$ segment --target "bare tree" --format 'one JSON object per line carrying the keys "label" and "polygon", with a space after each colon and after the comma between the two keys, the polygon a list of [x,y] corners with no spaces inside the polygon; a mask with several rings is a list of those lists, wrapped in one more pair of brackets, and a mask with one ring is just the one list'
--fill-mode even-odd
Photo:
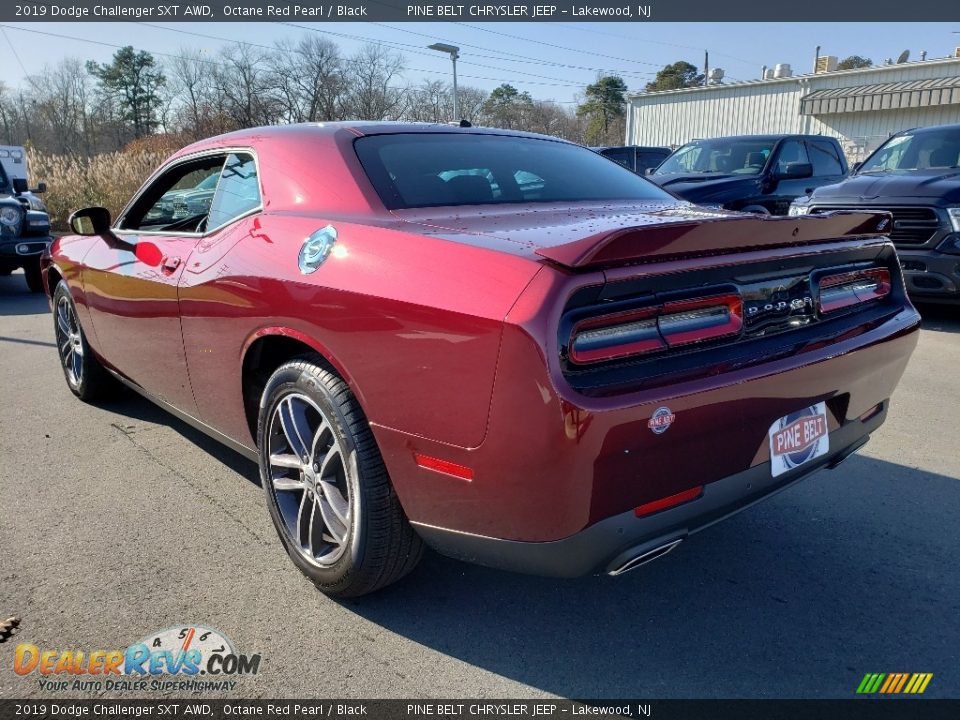
{"label": "bare tree", "polygon": [[347,85],[343,60],[335,43],[315,35],[308,35],[298,41],[284,40],[277,43],[276,50],[269,55],[270,85],[285,119],[290,122],[300,122],[342,119]]}
{"label": "bare tree", "polygon": [[375,121],[401,118],[404,114],[405,90],[395,86],[404,67],[404,57],[380,45],[368,44],[349,59],[347,66],[350,79],[349,106],[349,114],[358,119]]}
{"label": "bare tree", "polygon": [[234,45],[222,51],[219,65],[215,66],[214,82],[220,106],[235,127],[243,128],[270,124],[279,119],[276,104],[270,94],[268,53],[248,45]]}
{"label": "bare tree", "polygon": [[218,126],[214,119],[218,116],[215,99],[214,78],[215,62],[203,57],[200,51],[182,48],[178,54],[170,60],[167,66],[168,82],[170,91],[176,104],[170,121],[176,125],[177,129],[196,139],[208,134]]}
{"label": "bare tree", "polygon": [[16,119],[12,111],[13,102],[11,93],[6,85],[0,80],[0,124],[3,130],[4,142],[9,145],[14,143],[14,131]]}

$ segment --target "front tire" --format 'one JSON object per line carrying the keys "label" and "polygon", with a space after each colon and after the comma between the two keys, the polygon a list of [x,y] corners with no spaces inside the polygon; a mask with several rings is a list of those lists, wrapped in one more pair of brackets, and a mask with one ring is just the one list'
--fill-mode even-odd
{"label": "front tire", "polygon": [[40,293],[45,291],[43,281],[42,272],[39,261],[29,264],[24,267],[25,279],[29,290],[34,293]]}
{"label": "front tire", "polygon": [[116,388],[116,382],[103,367],[92,351],[77,317],[75,305],[66,282],[61,280],[58,284],[53,295],[55,337],[58,351],[67,384],[72,393],[85,402],[92,402],[107,396]]}
{"label": "front tire", "polygon": [[300,570],[325,594],[337,597],[354,597],[373,592],[400,579],[414,568],[422,554],[423,543],[411,527],[396,496],[369,425],[352,392],[339,377],[307,358],[285,363],[272,374],[263,392],[258,423],[261,478],[272,520],[287,553]]}

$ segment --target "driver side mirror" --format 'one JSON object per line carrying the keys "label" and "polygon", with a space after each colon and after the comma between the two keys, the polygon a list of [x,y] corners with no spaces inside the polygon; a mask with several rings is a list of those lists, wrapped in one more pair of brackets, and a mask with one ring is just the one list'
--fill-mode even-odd
{"label": "driver side mirror", "polygon": [[75,211],[69,218],[69,224],[73,232],[79,235],[95,236],[104,234],[110,231],[112,221],[110,211],[103,207],[90,207]]}
{"label": "driver side mirror", "polygon": [[35,194],[41,194],[46,192],[47,188],[46,184],[44,182],[40,182],[37,187],[31,190],[28,186],[27,180],[23,178],[12,178],[12,185],[14,194],[20,195],[28,191]]}
{"label": "driver side mirror", "polygon": [[786,166],[778,170],[775,174],[776,179],[780,180],[787,179],[801,179],[810,177],[814,174],[811,163],[788,163]]}
{"label": "driver side mirror", "polygon": [[649,176],[654,174],[656,170],[656,167],[649,167],[651,168],[647,168],[644,172],[644,175]]}

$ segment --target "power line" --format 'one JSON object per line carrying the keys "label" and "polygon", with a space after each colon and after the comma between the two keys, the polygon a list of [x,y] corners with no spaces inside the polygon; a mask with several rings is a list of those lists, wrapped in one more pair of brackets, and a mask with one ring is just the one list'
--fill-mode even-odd
{"label": "power line", "polygon": [[[635,41],[638,39],[626,35],[604,31],[583,27],[575,27],[567,24],[559,23],[556,26],[579,32],[585,32]],[[703,52],[704,49],[699,47],[663,41],[651,40],[646,38],[642,40],[645,43],[655,44]],[[711,54],[731,59],[755,67],[760,64],[759,62],[747,60],[727,53],[712,51],[711,49]]]}
{"label": "power line", "polygon": [[660,68],[661,65],[647,61],[633,60],[603,54],[592,51],[582,50],[554,44],[501,32],[468,24],[467,23],[455,22],[454,24],[462,26],[472,30],[480,31],[521,41],[540,45],[569,52],[574,52],[617,61],[645,65]]}
{"label": "power line", "polygon": [[[235,43],[259,48],[272,51],[274,47],[237,39],[225,38],[183,29],[141,22],[135,24],[162,30],[229,43]],[[582,84],[565,82],[558,78],[520,71],[491,66],[466,60],[461,62],[461,64],[508,73],[527,76],[544,80],[554,81],[550,86],[557,86],[582,87]],[[433,58],[435,54],[417,49],[403,51],[426,56]],[[361,36],[351,36],[355,38],[360,38],[376,44],[384,44],[376,39],[368,39]],[[436,72],[413,68],[406,68],[414,72]],[[462,77],[474,79],[488,79],[474,76],[462,75]],[[530,81],[525,81],[529,84],[546,85],[548,83],[537,83]],[[305,26],[294,25],[302,29],[311,29]],[[329,33],[339,35],[345,35],[341,33]],[[314,30],[319,33],[327,31]]]}
{"label": "power line", "polygon": [[[120,49],[127,46],[114,43],[58,33],[4,24],[0,24],[0,29],[8,29],[74,41],[83,42],[116,49]],[[212,60],[205,60],[201,58],[156,51],[146,51],[159,56],[222,67],[222,63]],[[523,81],[529,85],[536,85],[550,87],[582,87],[582,84],[570,83],[548,83],[532,81]],[[465,78],[498,82],[502,82],[503,78],[494,78],[470,75],[460,75]],[[447,75],[445,71],[430,70],[415,68],[408,68],[409,71]],[[33,85],[33,81],[24,69],[25,76]],[[242,42],[244,41],[225,40],[225,42]],[[552,100],[548,102],[558,102]]]}
{"label": "power line", "polygon": [[[522,62],[572,69],[584,70],[594,72],[622,75],[647,76],[656,75],[650,71],[634,71],[574,65],[553,61],[547,61],[504,51],[499,51],[457,40],[457,44],[463,47],[478,49],[484,51],[498,53],[504,57],[489,56],[471,53],[472,56],[490,59],[494,59],[512,62]],[[382,27],[395,32],[400,32],[431,39],[435,39],[436,35],[422,33],[404,28],[400,28],[377,22],[368,22],[367,24]]]}

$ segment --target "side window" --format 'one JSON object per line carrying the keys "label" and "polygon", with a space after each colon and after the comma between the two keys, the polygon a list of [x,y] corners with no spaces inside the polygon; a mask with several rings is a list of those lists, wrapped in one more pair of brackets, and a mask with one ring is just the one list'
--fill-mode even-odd
{"label": "side window", "polygon": [[825,141],[811,140],[807,142],[810,160],[812,164],[814,176],[838,176],[843,173],[842,164],[837,154],[836,148],[832,143]]}
{"label": "side window", "polygon": [[648,169],[656,167],[668,156],[662,153],[646,152],[639,152],[637,155],[637,164],[636,171],[642,174]]}
{"label": "side window", "polygon": [[788,140],[781,144],[778,155],[776,168],[777,172],[784,172],[788,165],[796,163],[809,163],[810,161],[803,143],[795,140]]}
{"label": "side window", "polygon": [[633,169],[633,148],[612,148],[602,151],[601,154],[631,170]]}
{"label": "side window", "polygon": [[223,166],[222,172],[209,208],[209,215],[206,225],[208,229],[215,229],[260,206],[261,201],[256,162],[250,154],[236,153],[228,156]]}
{"label": "side window", "polygon": [[195,232],[202,228],[207,218],[223,164],[223,157],[213,156],[179,164],[161,175],[149,186],[122,220],[121,229],[153,231],[170,231]]}

